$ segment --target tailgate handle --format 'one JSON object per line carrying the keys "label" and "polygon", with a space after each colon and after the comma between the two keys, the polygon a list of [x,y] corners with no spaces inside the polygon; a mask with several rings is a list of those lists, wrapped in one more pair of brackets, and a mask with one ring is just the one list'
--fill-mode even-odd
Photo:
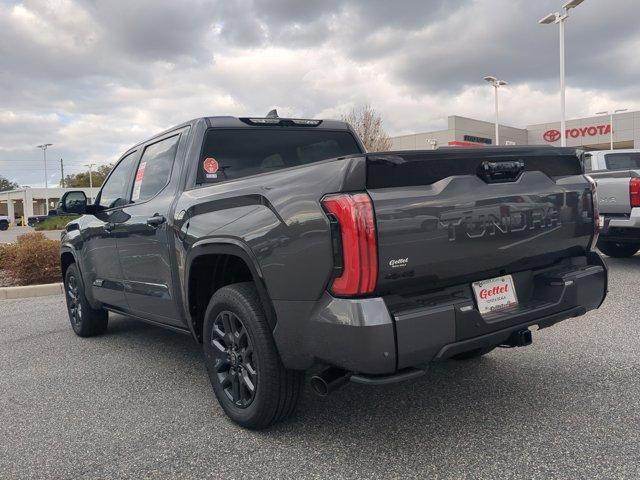
{"label": "tailgate handle", "polygon": [[524,169],[525,165],[523,161],[519,160],[511,161],[495,162],[487,161],[482,162],[478,176],[488,183],[493,183],[514,181],[518,179]]}

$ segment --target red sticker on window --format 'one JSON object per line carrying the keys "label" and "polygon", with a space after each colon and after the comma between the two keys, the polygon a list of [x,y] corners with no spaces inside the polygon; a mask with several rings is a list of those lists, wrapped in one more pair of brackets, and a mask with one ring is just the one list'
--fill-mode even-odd
{"label": "red sticker on window", "polygon": [[213,158],[209,157],[204,160],[203,164],[203,168],[205,172],[209,174],[213,174],[217,172],[219,168],[219,165],[217,161]]}

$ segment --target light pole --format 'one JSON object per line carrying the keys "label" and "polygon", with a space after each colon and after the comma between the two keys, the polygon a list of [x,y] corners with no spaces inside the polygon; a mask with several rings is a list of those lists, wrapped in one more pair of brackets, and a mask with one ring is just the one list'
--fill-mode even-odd
{"label": "light pole", "polygon": [[93,192],[92,173],[92,169],[95,164],[93,163],[89,163],[91,164],[85,164],[85,166],[89,168],[89,172],[90,190],[90,202],[93,203]]}
{"label": "light pole", "polygon": [[54,144],[46,143],[35,147],[42,149],[43,153],[44,168],[45,178],[45,213],[47,216],[49,212],[48,195],[48,177],[47,170],[46,153],[46,149]]}
{"label": "light pole", "polygon": [[559,25],[560,63],[560,90],[561,112],[561,146],[566,146],[566,128],[565,105],[565,45],[564,24],[568,16],[569,10],[576,7],[585,0],[571,0],[563,5],[563,13],[557,12],[551,13],[539,20],[539,24],[549,24],[554,23]]}
{"label": "light pole", "polygon": [[614,150],[613,132],[613,120],[614,114],[615,114],[627,111],[627,109],[616,109],[611,112],[605,111],[601,112],[597,112],[596,115],[605,115],[609,114],[610,118],[610,150]]}
{"label": "light pole", "polygon": [[493,76],[485,76],[484,79],[486,81],[494,87],[495,95],[495,139],[496,145],[500,145],[499,138],[499,116],[498,91],[499,87],[507,85],[507,81],[499,80]]}

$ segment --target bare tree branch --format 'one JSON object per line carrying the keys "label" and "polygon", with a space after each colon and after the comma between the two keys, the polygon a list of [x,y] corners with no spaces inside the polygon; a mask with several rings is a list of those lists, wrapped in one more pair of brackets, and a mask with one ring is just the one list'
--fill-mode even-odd
{"label": "bare tree branch", "polygon": [[369,105],[353,108],[348,114],[341,116],[342,120],[350,124],[356,132],[369,152],[384,151],[388,151],[391,147],[392,143],[390,138],[384,130],[382,126],[382,119],[379,113]]}

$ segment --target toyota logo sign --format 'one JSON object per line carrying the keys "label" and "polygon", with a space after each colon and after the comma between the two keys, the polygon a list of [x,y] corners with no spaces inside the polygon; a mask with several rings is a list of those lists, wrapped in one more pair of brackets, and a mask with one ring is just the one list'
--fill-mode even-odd
{"label": "toyota logo sign", "polygon": [[[575,138],[610,134],[612,130],[612,124],[602,124],[600,125],[595,125],[570,128],[566,129],[565,134],[565,138]],[[561,136],[561,132],[555,129],[550,129],[543,133],[543,139],[552,143],[558,141]]]}
{"label": "toyota logo sign", "polygon": [[548,142],[554,142],[560,139],[561,135],[561,134],[560,130],[552,129],[545,132],[544,131],[543,138]]}

